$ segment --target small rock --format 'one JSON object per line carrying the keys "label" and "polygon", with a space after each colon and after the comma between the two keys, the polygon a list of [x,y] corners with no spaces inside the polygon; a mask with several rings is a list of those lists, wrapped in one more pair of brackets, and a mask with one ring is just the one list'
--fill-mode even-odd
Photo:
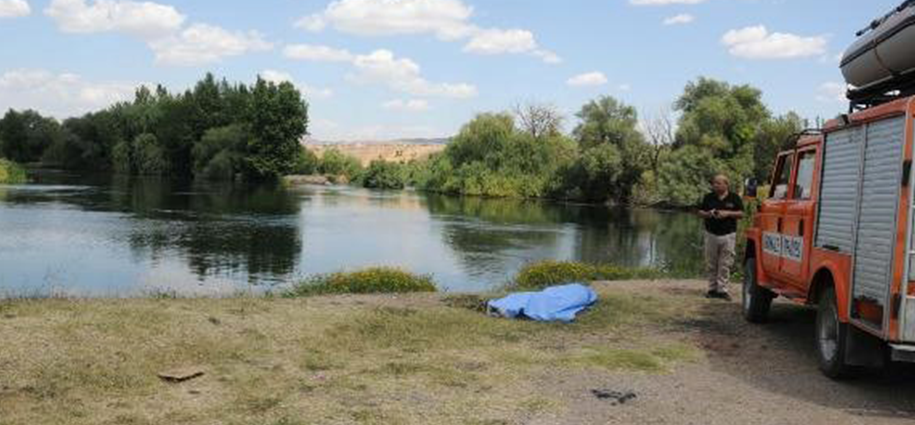
{"label": "small rock", "polygon": [[198,368],[181,368],[158,373],[157,376],[163,380],[172,383],[178,383],[183,382],[203,376],[204,372]]}
{"label": "small rock", "polygon": [[218,318],[210,316],[208,319],[209,322],[214,325],[221,325],[221,321]]}
{"label": "small rock", "polygon": [[192,395],[197,395],[201,394],[201,391],[194,389],[192,389],[187,392]]}
{"label": "small rock", "polygon": [[614,405],[620,405],[637,398],[637,394],[630,391],[620,392],[622,391],[613,391],[593,389],[590,391],[597,399],[610,401]]}

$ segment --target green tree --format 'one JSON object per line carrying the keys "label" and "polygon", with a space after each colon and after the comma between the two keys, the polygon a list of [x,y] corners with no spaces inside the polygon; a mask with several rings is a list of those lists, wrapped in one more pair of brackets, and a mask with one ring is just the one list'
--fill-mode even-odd
{"label": "green tree", "polygon": [[804,120],[794,112],[790,112],[784,115],[765,121],[760,128],[755,143],[753,176],[762,182],[767,181],[776,157],[779,152],[792,147],[796,140],[795,136],[801,132],[805,126]]}
{"label": "green tree", "polygon": [[701,78],[695,82],[691,82],[687,85],[683,94],[674,105],[675,109],[681,113],[674,148],[692,146],[709,151],[713,157],[725,161],[734,174],[732,178],[738,181],[750,176],[754,170],[755,143],[760,130],[770,117],[770,113],[762,101],[762,92],[748,85],[732,86],[728,83],[705,78]]}
{"label": "green tree", "polygon": [[285,82],[278,85],[259,78],[252,92],[247,121],[250,127],[252,138],[249,140],[244,159],[246,177],[256,180],[273,179],[291,172],[294,166],[301,138],[307,134],[308,116],[308,106],[302,98],[300,93],[291,83]]}
{"label": "green tree", "polygon": [[686,207],[696,205],[701,196],[708,191],[710,179],[717,173],[729,171],[725,162],[715,157],[711,150],[701,148],[697,146],[686,146],[670,153],[662,164],[658,176],[658,185],[660,189],[662,199],[673,206]]}
{"label": "green tree", "polygon": [[243,124],[236,124],[207,130],[200,142],[195,144],[192,152],[194,168],[194,175],[202,178],[216,180],[231,180],[240,171],[242,164],[242,154],[251,136]]}
{"label": "green tree", "polygon": [[[597,201],[611,200],[617,203],[626,204],[630,202],[633,188],[638,184],[645,170],[650,167],[651,154],[650,147],[641,132],[638,131],[638,115],[636,109],[608,96],[603,96],[586,104],[576,115],[582,122],[573,131],[581,149],[582,161],[577,177],[584,179],[577,183],[586,198]],[[625,166],[614,165],[618,163]]]}

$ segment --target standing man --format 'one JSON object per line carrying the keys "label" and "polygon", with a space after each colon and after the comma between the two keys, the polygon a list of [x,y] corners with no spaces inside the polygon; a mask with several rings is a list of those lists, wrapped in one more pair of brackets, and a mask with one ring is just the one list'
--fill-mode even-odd
{"label": "standing man", "polygon": [[705,253],[709,283],[708,298],[731,300],[728,290],[729,278],[735,255],[737,220],[744,218],[744,207],[740,196],[730,192],[728,177],[722,174],[718,174],[711,180],[712,192],[706,195],[699,206],[699,215],[704,219],[705,235]]}

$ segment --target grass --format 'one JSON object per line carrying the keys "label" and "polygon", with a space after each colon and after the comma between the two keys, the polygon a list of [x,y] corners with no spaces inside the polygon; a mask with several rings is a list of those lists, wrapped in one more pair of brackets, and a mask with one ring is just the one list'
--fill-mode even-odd
{"label": "grass", "polygon": [[435,292],[437,287],[430,276],[420,276],[395,268],[377,267],[351,272],[340,272],[313,276],[293,286],[293,288],[284,293],[284,297],[298,297],[333,294],[367,294],[392,293]]}
{"label": "grass", "polygon": [[1,158],[0,159],[0,184],[7,184],[24,183],[27,179],[26,171],[23,167],[11,161]]}
{"label": "grass", "polygon": [[[0,424],[149,424],[160,423],[289,424],[322,423],[386,424],[517,423],[520,418],[557,416],[567,412],[569,400],[557,395],[550,383],[557,373],[573,378],[618,372],[664,373],[679,363],[696,357],[696,352],[677,332],[678,322],[697,313],[702,304],[691,297],[654,291],[622,290],[606,285],[597,287],[602,301],[574,324],[564,325],[493,319],[471,309],[474,298],[416,297],[389,297],[381,296],[280,298],[80,300],[54,299],[5,301],[0,308],[0,410]],[[168,384],[155,377],[158,371],[187,366],[203,369],[205,376],[182,384]]]}
{"label": "grass", "polygon": [[629,268],[612,265],[591,264],[587,263],[566,261],[566,262],[547,260],[526,265],[518,273],[508,287],[514,289],[541,289],[553,285],[571,283],[584,283],[594,281],[612,281],[642,279],[657,279],[669,276],[664,271],[648,268]]}

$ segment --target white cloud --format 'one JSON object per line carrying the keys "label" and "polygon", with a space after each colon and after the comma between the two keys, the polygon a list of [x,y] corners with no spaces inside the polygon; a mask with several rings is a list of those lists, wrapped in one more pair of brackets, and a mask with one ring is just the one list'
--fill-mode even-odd
{"label": "white cloud", "polygon": [[55,74],[46,70],[23,69],[8,71],[0,75],[0,110],[13,109],[35,109],[44,114],[51,115],[61,119],[104,108],[116,102],[132,100],[138,84],[119,82],[90,82],[75,74],[69,73]]}
{"label": "white cloud", "polygon": [[332,97],[334,93],[330,88],[319,88],[298,82],[289,73],[275,70],[268,69],[261,72],[259,75],[264,80],[275,83],[289,82],[296,86],[303,95],[307,98],[315,98],[324,99]]}
{"label": "white cloud", "polygon": [[387,50],[377,50],[367,55],[359,55],[355,57],[353,64],[357,70],[356,74],[350,76],[351,80],[360,83],[378,83],[383,84],[394,90],[417,96],[436,96],[456,98],[468,98],[477,96],[478,92],[475,86],[464,83],[455,84],[445,83],[433,83],[422,77],[419,65],[407,58],[396,58],[392,52]]}
{"label": "white cloud", "polygon": [[820,85],[816,99],[821,102],[828,103],[844,103],[848,102],[846,95],[848,88],[847,84],[834,82],[827,82]]}
{"label": "white cloud", "polygon": [[0,0],[0,18],[7,18],[22,17],[30,15],[31,9],[28,3],[24,0]]}
{"label": "white cloud", "polygon": [[459,0],[338,0],[331,3],[323,12],[303,17],[296,22],[296,27],[315,32],[321,31],[328,26],[345,33],[366,36],[431,34],[443,41],[469,40],[464,47],[465,52],[485,55],[506,54],[528,54],[549,63],[557,63],[561,61],[558,55],[539,46],[532,32],[522,29],[481,28],[470,22],[474,9]]}
{"label": "white cloud", "polygon": [[464,51],[482,54],[520,53],[532,51],[537,48],[537,44],[531,31],[517,29],[509,30],[495,30],[483,30],[474,35],[464,47]]}
{"label": "white cloud", "polygon": [[455,84],[445,83],[434,83],[425,79],[422,75],[420,66],[409,58],[397,58],[391,51],[382,49],[363,55],[355,55],[347,51],[326,46],[308,45],[288,45],[284,50],[284,55],[289,58],[303,60],[331,62],[348,62],[354,67],[355,72],[347,75],[348,80],[362,84],[383,84],[393,90],[417,96],[436,96],[456,98],[468,98],[477,96],[478,92],[475,86],[464,83]]}
{"label": "white cloud", "polygon": [[735,56],[750,59],[787,59],[823,55],[826,51],[827,40],[824,36],[806,37],[785,33],[769,33],[765,26],[759,25],[736,30],[728,31],[722,38],[721,42],[728,47],[730,53]]}
{"label": "white cloud", "polygon": [[146,39],[153,39],[167,35],[176,31],[181,27],[186,18],[171,6],[148,2],[97,0],[89,4],[84,0],[53,0],[44,12],[56,22],[61,31],[72,33],[88,33],[116,31],[133,35]]}
{"label": "white cloud", "polygon": [[692,14],[680,14],[678,15],[667,18],[663,21],[663,24],[668,26],[673,25],[677,25],[688,24],[694,22],[695,18]]}
{"label": "white cloud", "polygon": [[431,33],[444,40],[453,40],[466,37],[472,28],[468,23],[474,9],[465,5],[459,0],[340,0],[330,3],[322,13],[305,17],[298,22],[297,26],[318,31],[328,24],[342,32],[366,36],[416,34]]}
{"label": "white cloud", "polygon": [[298,28],[304,29],[311,32],[318,32],[323,31],[326,27],[326,23],[323,18],[319,15],[310,15],[302,18],[297,21],[294,26]]}
{"label": "white cloud", "polygon": [[384,109],[397,111],[410,112],[421,112],[426,111],[430,108],[429,104],[426,100],[420,99],[403,100],[401,99],[395,99],[383,103],[382,106]]}
{"label": "white cloud", "polygon": [[346,50],[340,49],[336,49],[326,46],[302,44],[296,45],[288,45],[284,50],[284,54],[287,58],[301,60],[328,62],[349,62],[353,60],[355,56]]}
{"label": "white cloud", "polygon": [[630,0],[629,3],[636,6],[655,6],[678,5],[693,5],[703,3],[707,0]]}
{"label": "white cloud", "polygon": [[605,85],[608,81],[607,77],[602,72],[590,72],[575,76],[567,80],[567,84],[570,86],[577,87],[598,86]]}
{"label": "white cloud", "polygon": [[225,57],[236,56],[250,52],[271,50],[274,46],[265,40],[261,34],[255,31],[243,32],[231,32],[220,27],[204,24],[194,24],[176,35],[154,41],[149,44],[156,56],[156,62],[161,64],[190,66],[217,62]]}

